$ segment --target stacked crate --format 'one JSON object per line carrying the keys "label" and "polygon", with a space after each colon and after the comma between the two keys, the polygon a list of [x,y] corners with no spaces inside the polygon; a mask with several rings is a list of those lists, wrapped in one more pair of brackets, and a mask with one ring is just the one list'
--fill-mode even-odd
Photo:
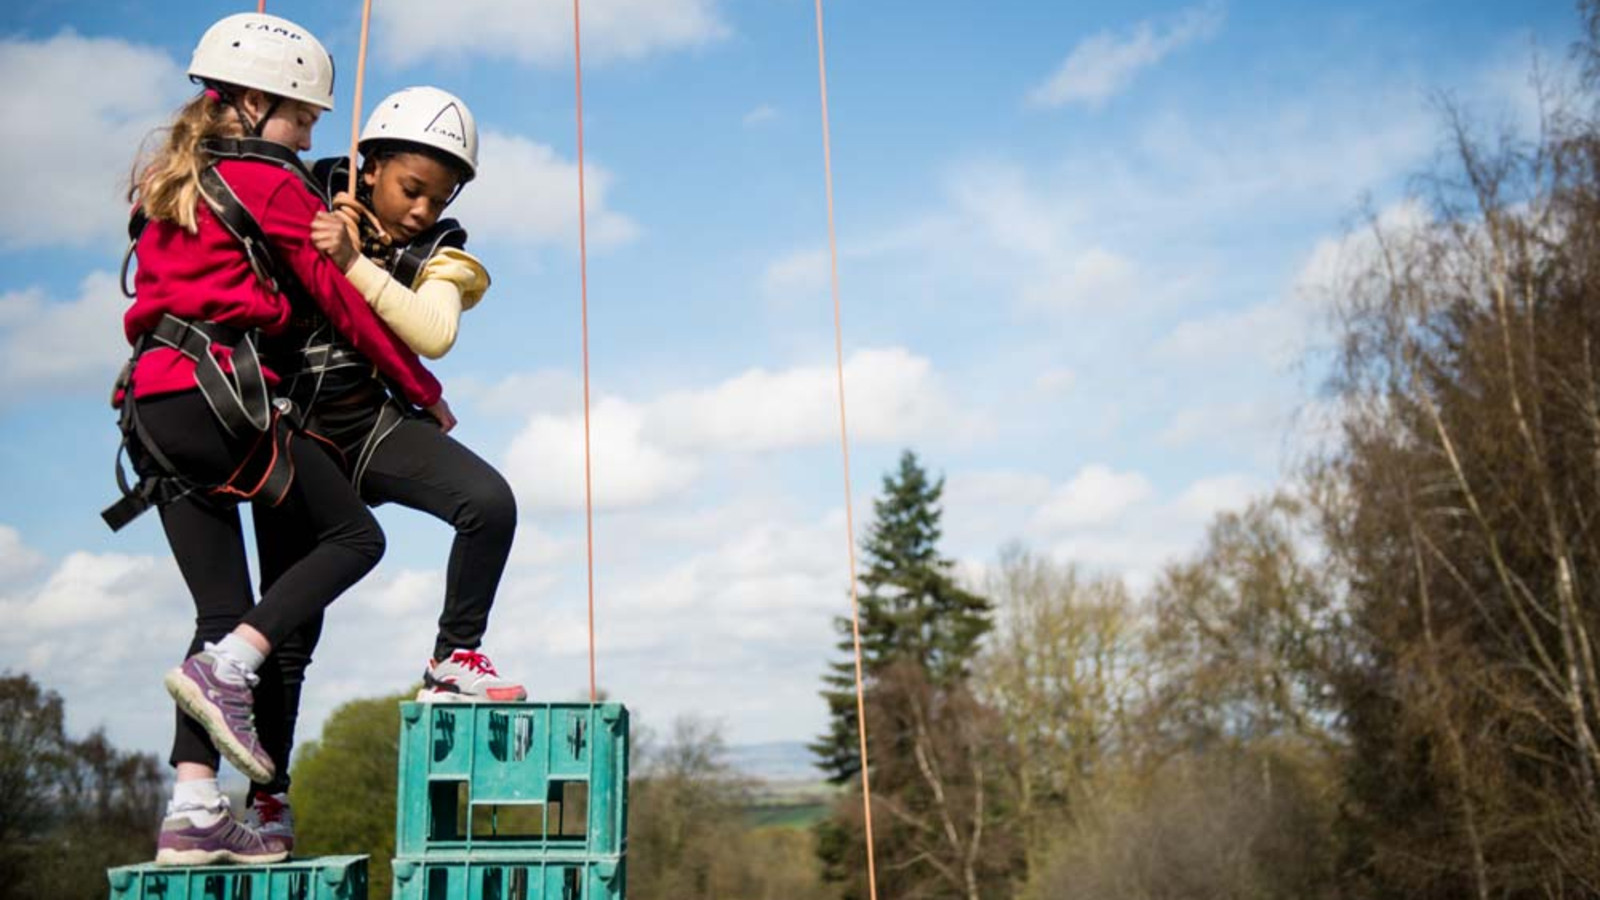
{"label": "stacked crate", "polygon": [[268,865],[234,865],[195,867],[162,867],[152,863],[108,869],[111,900],[367,900],[367,856],[337,856],[293,861]]}
{"label": "stacked crate", "polygon": [[393,896],[397,900],[624,900],[625,870],[628,763],[628,714],[621,704],[546,703],[524,702],[499,704],[402,704]]}

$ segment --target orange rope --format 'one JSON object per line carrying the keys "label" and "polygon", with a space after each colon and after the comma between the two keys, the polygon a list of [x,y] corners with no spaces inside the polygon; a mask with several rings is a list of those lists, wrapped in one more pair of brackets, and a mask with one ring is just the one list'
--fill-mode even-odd
{"label": "orange rope", "polygon": [[858,726],[870,900],[877,899],[872,815],[860,626],[860,608],[856,575],[857,566],[855,547],[843,354],[842,323],[834,203],[822,0],[815,0],[823,145],[834,322],[839,411],[852,609],[852,621]]}
{"label": "orange rope", "polygon": [[595,646],[594,559],[590,415],[589,335],[588,322],[586,247],[586,226],[581,51],[580,0],[573,1],[576,102],[581,294],[584,420],[584,448],[588,597],[589,674],[591,703],[597,702]]}
{"label": "orange rope", "polygon": [[264,14],[265,10],[265,0],[258,0],[258,8],[257,10],[258,14]]}
{"label": "orange rope", "polygon": [[368,0],[364,0],[357,69],[356,69],[349,158],[349,195],[353,200],[356,195],[356,182],[358,170],[358,147],[363,99],[364,70],[368,44],[372,2]]}

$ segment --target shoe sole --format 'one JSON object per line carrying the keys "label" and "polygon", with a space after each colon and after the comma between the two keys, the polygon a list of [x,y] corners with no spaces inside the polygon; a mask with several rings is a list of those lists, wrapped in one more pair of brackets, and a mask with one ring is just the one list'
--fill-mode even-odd
{"label": "shoe sole", "polygon": [[423,688],[416,695],[416,702],[425,703],[448,704],[508,703],[525,701],[527,696],[525,690],[518,696],[511,698],[499,699],[481,695],[474,695],[457,692],[441,692]]}
{"label": "shoe sole", "polygon": [[[184,712],[203,726],[222,755],[237,769],[256,783],[268,783],[275,773],[273,767],[262,765],[232,734],[220,709],[205,697],[200,687],[182,673],[180,668],[168,672],[164,679],[164,684],[169,694]],[[188,852],[211,852],[207,851],[183,851]]]}
{"label": "shoe sole", "polygon": [[159,866],[201,866],[227,863],[244,865],[277,863],[287,860],[291,852],[286,851],[258,854],[242,854],[227,850],[191,850],[187,851],[159,850],[154,863]]}

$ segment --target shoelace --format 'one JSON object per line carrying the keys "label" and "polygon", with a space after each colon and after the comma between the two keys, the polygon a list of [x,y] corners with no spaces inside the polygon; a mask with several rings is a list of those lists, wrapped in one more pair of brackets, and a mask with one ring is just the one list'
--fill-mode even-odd
{"label": "shoelace", "polygon": [[266,837],[234,820],[228,819],[220,839],[225,843],[235,846],[243,846],[253,850],[262,851],[269,849],[268,841]]}
{"label": "shoelace", "polygon": [[272,795],[257,794],[253,802],[253,808],[260,823],[264,825],[281,823],[286,806]]}
{"label": "shoelace", "polygon": [[498,673],[485,655],[479,652],[458,650],[451,655],[450,661],[459,664],[476,672],[498,677]]}

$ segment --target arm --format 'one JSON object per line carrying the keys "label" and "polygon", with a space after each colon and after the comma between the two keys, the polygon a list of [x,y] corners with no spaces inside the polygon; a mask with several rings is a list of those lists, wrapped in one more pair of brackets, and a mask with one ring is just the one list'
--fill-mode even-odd
{"label": "arm", "polygon": [[479,261],[463,251],[448,247],[440,250],[422,269],[414,291],[393,279],[387,271],[365,257],[357,256],[345,274],[389,327],[416,352],[431,359],[440,358],[450,350],[456,340],[461,312],[477,304],[490,284],[488,274]]}
{"label": "arm", "polygon": [[439,382],[421,363],[414,352],[388,329],[332,261],[318,251],[311,241],[310,226],[321,205],[298,183],[287,177],[269,196],[259,221],[280,261],[296,275],[330,320],[334,327],[399,387],[409,401],[420,407],[434,406],[443,394]]}

